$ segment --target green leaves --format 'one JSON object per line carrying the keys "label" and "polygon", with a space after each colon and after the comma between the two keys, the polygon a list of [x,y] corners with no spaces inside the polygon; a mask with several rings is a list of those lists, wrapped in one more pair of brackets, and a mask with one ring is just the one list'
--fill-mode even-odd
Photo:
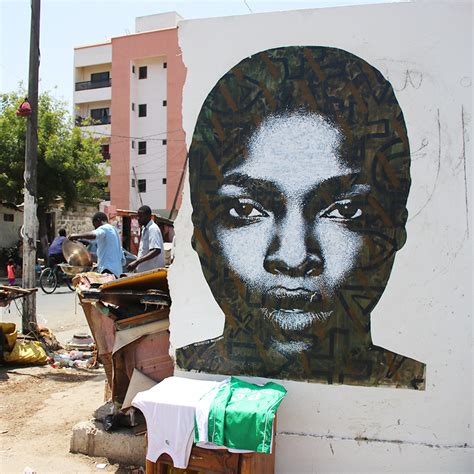
{"label": "green leaves", "polygon": [[[78,200],[82,202],[99,198],[105,178],[101,165],[100,141],[85,133],[73,124],[73,120],[64,103],[45,92],[40,95],[38,115],[38,195],[39,203],[45,210],[58,198],[63,198],[66,207],[72,207]],[[23,178],[25,154],[26,118],[16,116],[14,112],[27,95],[21,83],[17,91],[0,95],[0,199],[18,204],[23,201]]]}

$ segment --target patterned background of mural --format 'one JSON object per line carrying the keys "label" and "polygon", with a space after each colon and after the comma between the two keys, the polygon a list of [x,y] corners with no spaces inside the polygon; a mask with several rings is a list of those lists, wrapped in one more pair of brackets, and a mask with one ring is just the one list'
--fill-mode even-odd
{"label": "patterned background of mural", "polygon": [[321,47],[287,47],[264,51],[244,60],[221,78],[206,99],[197,121],[189,156],[191,197],[194,229],[193,245],[199,255],[204,275],[215,298],[226,317],[223,337],[177,350],[177,363],[182,368],[222,374],[244,374],[284,379],[359,385],[389,385],[406,388],[424,388],[424,364],[372,344],[370,329],[370,314],[380,298],[388,281],[396,253],[405,244],[406,202],[410,186],[410,151],[404,119],[390,83],[374,68],[361,59],[343,50]]}

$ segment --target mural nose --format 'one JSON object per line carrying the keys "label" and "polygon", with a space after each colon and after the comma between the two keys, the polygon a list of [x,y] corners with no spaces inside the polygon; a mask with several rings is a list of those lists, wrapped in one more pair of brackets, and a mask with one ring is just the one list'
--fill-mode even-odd
{"label": "mural nose", "polygon": [[320,275],[323,269],[323,260],[320,254],[318,246],[310,232],[308,225],[304,218],[301,207],[297,204],[290,206],[284,219],[281,220],[276,227],[272,241],[264,261],[264,267],[266,271],[272,274],[281,274],[293,277],[306,277]]}
{"label": "mural nose", "polygon": [[304,277],[317,276],[321,274],[323,269],[323,260],[317,255],[309,254],[299,263],[295,265],[291,265],[283,259],[276,256],[271,256],[265,259],[264,267],[267,272],[277,275],[280,274],[295,277]]}

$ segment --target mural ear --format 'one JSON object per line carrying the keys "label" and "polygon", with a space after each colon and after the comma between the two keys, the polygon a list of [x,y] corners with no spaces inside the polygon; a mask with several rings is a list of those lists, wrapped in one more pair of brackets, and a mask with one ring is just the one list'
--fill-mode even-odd
{"label": "mural ear", "polygon": [[407,233],[405,227],[400,227],[396,229],[395,234],[395,238],[397,245],[397,251],[401,249],[405,244],[407,239]]}

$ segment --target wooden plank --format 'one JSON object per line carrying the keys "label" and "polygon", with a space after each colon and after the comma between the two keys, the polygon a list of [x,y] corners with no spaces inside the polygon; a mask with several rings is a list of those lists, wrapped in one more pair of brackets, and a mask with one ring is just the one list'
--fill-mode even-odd
{"label": "wooden plank", "polygon": [[105,292],[108,290],[125,289],[130,290],[134,289],[138,290],[157,289],[167,292],[169,292],[167,277],[167,269],[163,268],[164,269],[157,269],[135,274],[125,277],[123,277],[114,281],[104,284],[100,287],[101,291]]}
{"label": "wooden plank", "polygon": [[138,315],[133,316],[128,318],[115,321],[115,325],[117,330],[122,330],[156,321],[168,318],[169,316],[169,308],[162,310],[156,310],[145,313]]}

